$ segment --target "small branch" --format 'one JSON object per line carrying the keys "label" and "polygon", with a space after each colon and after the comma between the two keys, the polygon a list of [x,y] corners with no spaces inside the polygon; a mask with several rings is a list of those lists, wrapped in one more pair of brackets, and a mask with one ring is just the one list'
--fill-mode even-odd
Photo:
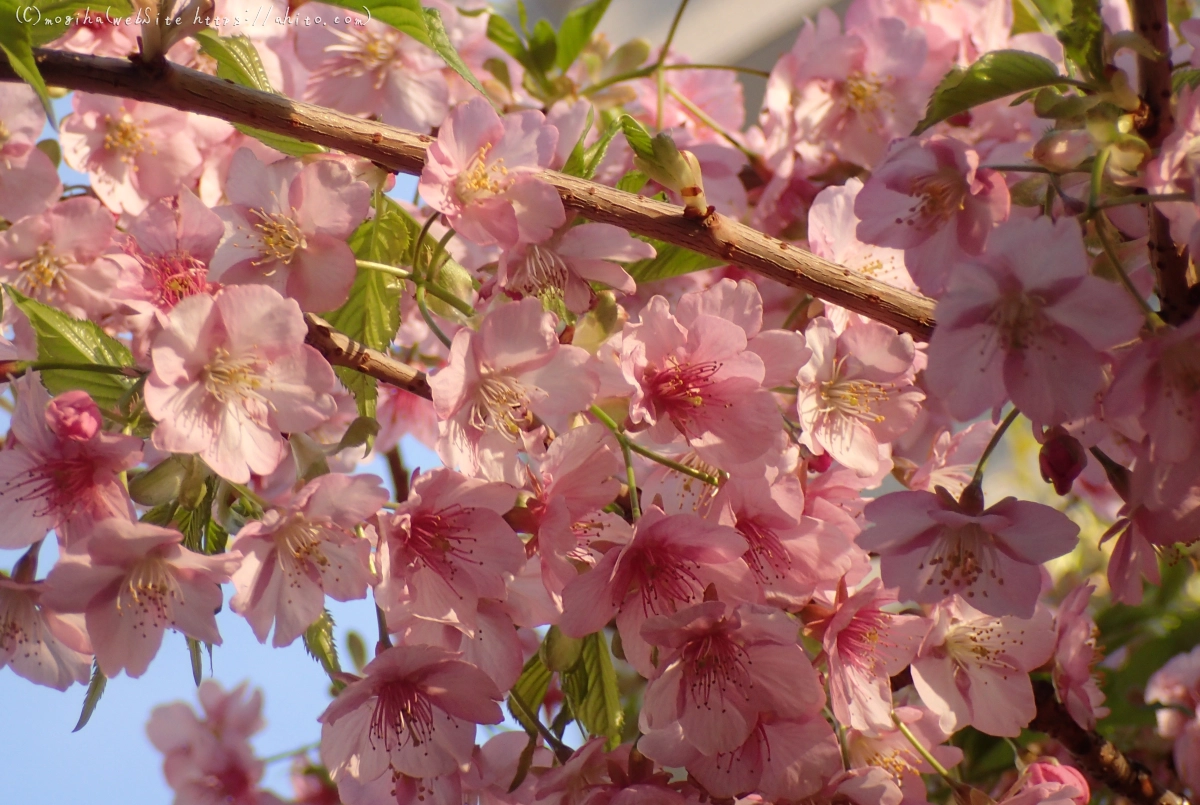
{"label": "small branch", "polygon": [[398,445],[393,447],[384,453],[392,479],[397,501],[406,501],[409,496],[409,474],[405,465]]}
{"label": "small branch", "polygon": [[1128,759],[1115,745],[1099,734],[1080,727],[1056,697],[1052,684],[1041,679],[1033,682],[1038,712],[1029,728],[1049,734],[1079,760],[1082,767],[1097,780],[1102,782],[1114,792],[1140,805],[1188,805],[1185,798],[1157,784],[1145,767]]}
{"label": "small branch", "polygon": [[432,394],[425,373],[409,365],[396,360],[376,350],[371,349],[334,329],[328,322],[310,313],[305,315],[309,330],[306,342],[320,352],[332,365],[350,368],[426,399],[432,399]]}
{"label": "small branch", "polygon": [[[648,199],[585,180],[546,170],[540,177],[557,189],[569,213],[680,246],[750,270],[896,328],[924,341],[934,329],[934,301],[890,286],[716,214],[701,220],[685,218],[681,207]],[[392,171],[419,175],[424,165],[426,149],[432,138],[242,86],[168,63],[154,73],[128,61],[41,49],[35,55],[44,79],[50,85],[144,101],[202,114],[317,143],[368,159]],[[6,60],[0,57],[0,80],[19,80]]]}

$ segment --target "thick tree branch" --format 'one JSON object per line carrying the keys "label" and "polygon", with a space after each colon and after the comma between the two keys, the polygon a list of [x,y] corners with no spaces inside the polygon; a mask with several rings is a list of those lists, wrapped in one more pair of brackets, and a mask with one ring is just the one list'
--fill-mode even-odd
{"label": "thick tree branch", "polygon": [[314,314],[305,314],[308,327],[307,343],[319,351],[332,365],[350,368],[426,399],[432,399],[431,390],[424,372],[390,357],[381,352],[371,349],[339,332],[327,322]]}
{"label": "thick tree branch", "polygon": [[[35,53],[43,77],[49,85],[146,101],[207,115],[320,144],[366,158],[392,171],[419,174],[432,138],[245,87],[175,65],[146,66],[139,63],[43,49]],[[589,220],[614,224],[632,232],[679,245],[764,275],[894,327],[919,339],[927,339],[934,327],[934,301],[887,285],[717,215],[701,220],[684,217],[681,207],[654,201],[584,180],[548,171],[541,176],[558,190],[568,210]],[[18,80],[7,61],[0,56],[0,80]]]}

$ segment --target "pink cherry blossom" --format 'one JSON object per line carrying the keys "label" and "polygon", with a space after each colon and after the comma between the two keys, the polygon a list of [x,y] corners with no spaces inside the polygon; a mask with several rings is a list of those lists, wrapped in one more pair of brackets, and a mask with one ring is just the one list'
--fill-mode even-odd
{"label": "pink cherry blossom", "polygon": [[933,623],[911,668],[915,686],[925,704],[938,715],[943,730],[950,731],[970,725],[989,735],[1016,737],[1037,713],[1033,690],[1028,674],[1048,660],[1053,653],[1054,635],[1049,610],[1039,606],[1028,620],[1012,616],[992,617],[976,609],[956,595],[935,607],[931,615]]}
{"label": "pink cherry blossom", "polygon": [[1150,704],[1161,704],[1166,706],[1155,711],[1159,734],[1167,738],[1175,738],[1181,735],[1189,720],[1188,711],[1194,711],[1200,704],[1200,645],[1189,652],[1176,655],[1169,660],[1150,677],[1145,688],[1145,703]]}
{"label": "pink cherry blossom", "polygon": [[1102,718],[1110,712],[1102,705],[1105,699],[1092,669],[1103,655],[1097,648],[1097,626],[1087,612],[1088,603],[1095,589],[1092,584],[1082,584],[1070,592],[1063,600],[1055,617],[1056,642],[1054,652],[1053,680],[1058,697],[1076,722],[1086,729],[1094,729],[1097,718]]}
{"label": "pink cherry blossom", "polygon": [[18,580],[0,576],[0,669],[8,665],[18,675],[34,683],[64,691],[73,683],[87,684],[90,675],[92,647],[80,616],[60,613],[46,607],[41,601],[44,583]]}
{"label": "pink cherry blossom", "polygon": [[84,613],[100,669],[110,678],[123,670],[131,677],[142,676],[160,647],[165,629],[171,627],[194,639],[218,646],[221,642],[214,615],[223,602],[220,585],[228,580],[242,558],[237,552],[207,557],[180,546],[184,536],[178,531],[117,518],[101,521],[78,552],[64,553],[47,577],[44,598],[48,606],[58,611]]}
{"label": "pink cherry blossom", "polygon": [[[846,731],[846,744],[850,767],[859,769],[873,767],[885,769],[895,784],[901,788],[907,801],[925,802],[927,794],[925,782],[920,775],[933,773],[934,769],[917,751],[907,737],[894,725],[891,729],[865,732],[851,728]],[[952,768],[962,760],[963,752],[959,747],[943,745],[950,734],[941,728],[937,716],[926,707],[906,705],[896,707],[895,715],[944,768]]]}
{"label": "pink cherry blossom", "polygon": [[1090,789],[1087,780],[1081,772],[1072,766],[1059,764],[1055,762],[1039,760],[1025,768],[1023,789],[1048,784],[1073,787],[1076,791],[1072,799],[1074,805],[1087,805],[1090,800]]}
{"label": "pink cherry blossom", "polygon": [[208,280],[207,267],[216,250],[224,231],[221,219],[186,188],[177,197],[157,200],[130,223],[125,250],[136,259],[141,269],[140,289],[146,302],[162,313],[167,313],[186,297],[215,290]]}
{"label": "pink cherry blossom", "polygon": [[1041,564],[1073,550],[1080,528],[1062,513],[1042,504],[1008,497],[986,509],[977,500],[957,501],[941,488],[936,493],[913,491],[890,493],[868,503],[864,512],[874,526],[858,537],[860,548],[880,554],[883,583],[899,588],[899,597],[934,604],[953,593],[965,597],[974,608],[993,616],[1032,617],[1041,587]]}
{"label": "pink cherry blossom", "polygon": [[604,752],[605,738],[601,736],[590,740],[574,752],[568,760],[560,766],[546,770],[537,783],[534,799],[540,805],[616,805],[629,802],[653,802],[659,805],[684,805],[688,800],[671,785],[671,774],[627,743],[610,752]]}
{"label": "pink cherry blossom", "polygon": [[225,190],[230,205],[216,208],[225,225],[225,236],[209,264],[210,279],[227,284],[262,283],[297,301],[302,310],[330,311],[345,302],[356,273],[355,256],[345,241],[368,214],[372,192],[365,182],[358,181],[344,165],[327,159],[306,164],[291,158],[265,165],[249,149],[240,149],[233,157]]}
{"label": "pink cherry blossom", "polygon": [[865,242],[905,250],[905,263],[914,281],[925,294],[939,297],[944,291],[952,268],[965,255],[982,254],[992,227],[1008,218],[1010,202],[1008,188],[999,172],[979,167],[979,154],[958,140],[936,134],[926,139],[906,138],[892,143],[884,160],[873,171],[855,200],[854,212],[860,219],[856,235]]}
{"label": "pink cherry blossom", "polygon": [[297,303],[263,286],[229,287],[213,297],[202,295],[185,298],[170,312],[165,328],[153,338],[151,353],[153,368],[145,389],[146,408],[158,421],[152,440],[158,449],[181,453],[198,453],[215,472],[236,483],[247,483],[251,473],[268,474],[282,462],[288,444],[279,431],[296,432],[314,428],[334,414],[334,374],[328,363],[304,341],[307,329]]}
{"label": "pink cherry blossom", "polygon": [[852,269],[892,286],[913,291],[918,290],[906,265],[903,250],[860,241],[857,230],[861,220],[856,212],[856,200],[861,194],[864,185],[861,179],[851,178],[844,185],[827,187],[819,193],[813,201],[808,216],[808,241],[813,252],[819,256]]}
{"label": "pink cherry blossom", "polygon": [[73,114],[64,119],[61,130],[61,142],[64,159],[71,168],[88,174],[95,192],[102,202],[113,211],[137,215],[152,201],[177,194],[198,179],[203,160],[192,126],[190,114],[144,102],[77,92],[73,96]]}
{"label": "pink cherry blossom", "polygon": [[441,423],[440,454],[447,465],[461,467],[465,472],[519,483],[513,462],[520,433],[533,427],[535,417],[556,430],[565,430],[568,416],[589,407],[598,387],[594,372],[588,366],[589,356],[582,348],[558,344],[553,314],[545,313],[538,299],[528,299],[494,308],[482,321],[477,333],[464,328],[455,335],[448,365],[430,378],[434,405]]}
{"label": "pink cherry blossom", "polygon": [[[677,69],[663,72],[667,87],[684,97],[727,132],[740,132],[744,126],[745,111],[742,84],[731,71],[696,69]],[[659,83],[653,77],[630,83],[637,96],[629,106],[631,114],[653,130],[682,129],[700,141],[715,142],[721,141],[720,135],[709,125],[697,119],[694,113],[669,93],[663,100],[659,117]],[[673,54],[667,57],[666,63],[676,65],[686,64],[686,60]]]}
{"label": "pink cherry blossom", "polygon": [[497,702],[502,695],[493,682],[477,668],[459,659],[457,654],[429,645],[400,645],[382,651],[364,668],[365,678],[350,683],[318,718],[322,724],[321,757],[335,783],[351,778],[362,785],[387,774],[400,774],[415,778],[430,778],[455,772],[471,760],[476,724],[498,724],[503,718]]}
{"label": "pink cherry blossom", "polygon": [[246,617],[260,642],[265,642],[273,621],[276,627],[272,643],[277,647],[290,644],[322,614],[326,595],[340,601],[364,598],[372,576],[369,565],[370,541],[356,535],[353,528],[376,513],[389,496],[377,476],[328,474],[309,482],[283,507],[268,511],[261,520],[249,522],[239,531],[229,549],[239,551],[245,556],[232,581],[238,592],[230,602],[232,610]]}
{"label": "pink cherry blossom", "polygon": [[500,117],[486,100],[477,97],[452,109],[440,128],[437,141],[430,146],[419,186],[422,200],[444,215],[461,236],[478,245],[498,244],[509,249],[521,242],[536,243],[545,240],[567,221],[561,200],[553,187],[537,178],[536,174],[551,163],[558,137],[557,129],[544,122],[544,115],[535,111],[521,111]]}
{"label": "pink cherry blossom", "polygon": [[929,367],[926,375],[929,390],[945,400],[950,411],[957,419],[969,419],[1010,399],[1034,422],[1050,426],[1090,413],[1104,385],[1106,357],[1103,351],[1134,337],[1142,320],[1124,289],[1090,274],[1078,224],[1068,217],[1053,223],[1043,217],[1032,221],[1015,219],[994,230],[985,253],[956,272],[937,308],[939,325],[929,345]]}
{"label": "pink cherry blossom", "polygon": [[838,336],[830,320],[821,317],[810,323],[805,336],[812,353],[810,359],[800,370],[797,409],[803,432],[800,442],[814,453],[828,453],[838,462],[864,476],[872,475],[880,469],[881,446],[903,433],[916,419],[923,393],[914,385],[916,352],[910,335],[899,335],[893,328],[874,322],[853,323]]}
{"label": "pink cherry blossom", "polygon": [[0,88],[0,218],[13,222],[26,216],[40,213],[52,204],[62,193],[62,185],[53,162],[35,145],[47,120],[36,93],[28,85],[21,83],[5,83]]}
{"label": "pink cherry blossom", "polygon": [[22,548],[43,538],[53,528],[64,546],[73,546],[89,535],[96,521],[114,517],[132,518],[135,512],[119,475],[142,461],[142,439],[102,431],[100,410],[84,391],[67,392],[51,400],[35,374],[17,382],[18,406],[11,423],[15,444],[0,453],[0,515],[7,523],[0,536],[0,548]]}

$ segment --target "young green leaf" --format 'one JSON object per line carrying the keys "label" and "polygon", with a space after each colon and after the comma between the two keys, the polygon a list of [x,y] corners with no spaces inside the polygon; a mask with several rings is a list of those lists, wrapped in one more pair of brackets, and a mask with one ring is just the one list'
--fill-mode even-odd
{"label": "young green leaf", "polygon": [[655,156],[652,138],[644,127],[637,120],[626,114],[620,117],[618,121],[628,143],[636,156],[648,160],[653,160]]}
{"label": "young green leaf", "polygon": [[100,7],[92,0],[36,0],[27,6],[21,6],[31,9],[31,37],[33,46],[40,47],[58,38],[75,24],[76,15],[81,11],[88,12],[92,21],[102,21],[106,19],[121,20],[133,13],[132,4],[126,0],[117,0]]}
{"label": "young green leaf", "polygon": [[598,632],[583,638],[580,658],[576,665],[561,675],[562,689],[576,719],[592,736],[606,736],[608,749],[613,749],[620,743],[624,717],[615,670],[603,632]]}
{"label": "young green leaf", "polygon": [[616,185],[616,189],[626,192],[637,194],[643,189],[649,180],[649,177],[644,173],[636,169],[630,171],[623,175]]}
{"label": "young green leaf", "polygon": [[303,640],[307,653],[321,664],[326,673],[331,676],[341,671],[333,632],[334,621],[327,609],[304,633]]}
{"label": "young green leaf", "polygon": [[72,732],[78,732],[89,722],[106,687],[107,678],[99,667],[98,662],[93,661],[93,668],[91,678],[86,693],[80,716]]}
{"label": "young green leaf", "polygon": [[0,0],[0,17],[3,21],[0,25],[0,47],[16,75],[29,84],[36,92],[52,126],[57,126],[47,87],[40,73],[33,55],[32,25],[24,19],[36,19],[36,13],[31,16],[27,13],[28,8],[12,0]]}
{"label": "young green leaf", "polygon": [[532,63],[529,52],[517,30],[503,17],[497,14],[493,14],[488,18],[487,35],[488,39],[498,46],[521,64],[528,68]]}
{"label": "young green leaf", "polygon": [[521,674],[512,689],[508,702],[509,711],[530,735],[536,735],[538,731],[536,725],[531,721],[531,717],[535,717],[545,698],[551,679],[551,673],[543,663],[539,654],[535,653],[525,664]]}
{"label": "young green leaf", "polygon": [[603,160],[608,150],[610,144],[617,132],[621,130],[620,120],[614,120],[612,124],[608,127],[600,137],[585,153],[586,164],[580,177],[591,180],[593,178],[600,164]]}
{"label": "young green leaf", "polygon": [[1063,45],[1066,57],[1078,66],[1089,79],[1103,81],[1105,74],[1105,62],[1103,53],[1104,35],[1104,23],[1100,13],[1100,0],[1072,0],[1072,5],[1070,21],[1058,33],[1058,38]]}
{"label": "young green leaf", "polygon": [[982,104],[1011,95],[1042,87],[1066,83],[1054,63],[1043,57],[1027,52],[1011,50],[1001,50],[987,53],[967,68],[955,67],[942,80],[934,91],[924,117],[914,130],[913,135],[922,133],[937,123]]}
{"label": "young green leaf", "polygon": [[361,673],[368,661],[366,645],[364,638],[357,631],[351,630],[346,634],[346,646],[356,673]]}
{"label": "young green leaf", "polygon": [[628,264],[625,269],[638,283],[649,282],[683,275],[721,265],[721,261],[685,248],[655,240],[650,240],[657,253],[655,257]]}
{"label": "young green leaf", "polygon": [[186,642],[189,653],[190,662],[194,683],[198,687],[202,680],[202,656],[200,642],[193,638],[187,637]]}
{"label": "young green leaf", "polygon": [[557,43],[556,34],[553,28],[547,20],[541,18],[535,25],[529,43],[529,50],[531,61],[536,72],[544,74],[554,66],[557,52]]}
{"label": "young green leaf", "polygon": [[446,63],[475,89],[486,98],[490,97],[470,68],[462,59],[450,40],[438,10],[428,8],[424,10],[429,46],[442,57]]}
{"label": "young green leaf", "polygon": [[559,30],[557,40],[557,51],[555,62],[559,69],[565,72],[571,66],[590,40],[597,25],[609,7],[611,0],[596,0],[569,12],[564,19]]}
{"label": "young green leaf", "polygon": [[584,143],[592,127],[594,115],[594,109],[589,105],[587,115],[584,126],[580,135],[561,171],[569,175],[582,177],[586,168],[587,158]]}
{"label": "young green leaf", "polygon": [[419,0],[331,0],[329,4],[352,10],[357,13],[369,12],[371,18],[389,25],[427,46],[431,45],[427,19]]}

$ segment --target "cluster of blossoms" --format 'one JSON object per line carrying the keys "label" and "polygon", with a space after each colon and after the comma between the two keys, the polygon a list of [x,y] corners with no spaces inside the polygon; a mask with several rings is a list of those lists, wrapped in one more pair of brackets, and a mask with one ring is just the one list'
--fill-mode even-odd
{"label": "cluster of blossoms", "polygon": [[[133,100],[76,92],[60,131],[62,159],[92,184],[66,193],[40,134],[47,120],[32,88],[0,83],[0,278],[10,290],[1,348],[14,413],[0,460],[0,548],[25,552],[0,582],[0,666],[50,688],[148,670],[169,628],[214,647],[223,600],[263,644],[305,643],[327,666],[335,695],[320,719],[320,755],[295,766],[296,802],[578,805],[622,801],[914,804],[951,796],[1018,804],[1087,802],[1092,779],[1047,755],[968,786],[947,770],[963,760],[963,729],[991,746],[1020,737],[1049,699],[1082,730],[1106,716],[1090,580],[1046,564],[1091,550],[1074,515],[1089,507],[1112,554],[1092,567],[1110,600],[1134,606],[1160,577],[1160,555],[1200,540],[1200,326],[1194,298],[1171,299],[1144,246],[1200,245],[1199,90],[1180,91],[1174,130],[1158,148],[1135,134],[1131,50],[1146,54],[1121,3],[1103,3],[1105,75],[1045,83],[1033,104],[996,100],[918,128],[939,78],[986,55],[1033,59],[1064,76],[1080,65],[1047,30],[1016,32],[1009,0],[853,0],[843,21],[823,9],[770,73],[760,116],[748,127],[735,74],[596,36],[551,71],[497,15],[432,0],[447,39],[488,91],[483,97],[428,46],[383,22],[312,2],[300,9],[346,25],[250,27],[241,43],[283,94],[430,135],[415,205],[391,200],[392,177],[364,158],[289,147],[216,119]],[[937,326],[929,341],[731,265],[683,272],[676,247],[637,238],[615,224],[582,222],[544,174],[559,169],[690,204],[702,174],[707,220],[736,219],[888,285],[935,299]],[[261,697],[202,684],[203,720],[182,703],[156,709],[148,729],[179,802],[276,803],[248,740],[261,726]],[[1173,779],[1200,795],[1200,654],[1171,659],[1144,689],[1174,747]],[[316,314],[375,349],[428,371],[429,400],[334,368],[309,340]],[[1059,498],[984,497],[983,464],[1020,414],[1040,448],[1038,468]],[[375,653],[348,673],[320,646],[333,638],[325,601],[373,600],[381,629]],[[77,25],[54,46],[97,56],[131,56],[140,46],[129,25]],[[651,163],[623,133],[641,126],[669,134],[692,182]],[[408,476],[396,445],[407,434],[435,449],[444,466]],[[214,55],[178,35],[162,43],[171,62],[214,73]],[[1185,21],[1173,59],[1199,61],[1197,21]],[[521,727],[478,743],[478,727],[504,721],[503,702]],[[389,457],[393,483],[355,469],[376,454]],[[39,551],[51,534],[59,549],[53,567],[39,569]],[[217,0],[216,18],[238,14],[231,0]],[[572,720],[586,742],[566,745]]]}

